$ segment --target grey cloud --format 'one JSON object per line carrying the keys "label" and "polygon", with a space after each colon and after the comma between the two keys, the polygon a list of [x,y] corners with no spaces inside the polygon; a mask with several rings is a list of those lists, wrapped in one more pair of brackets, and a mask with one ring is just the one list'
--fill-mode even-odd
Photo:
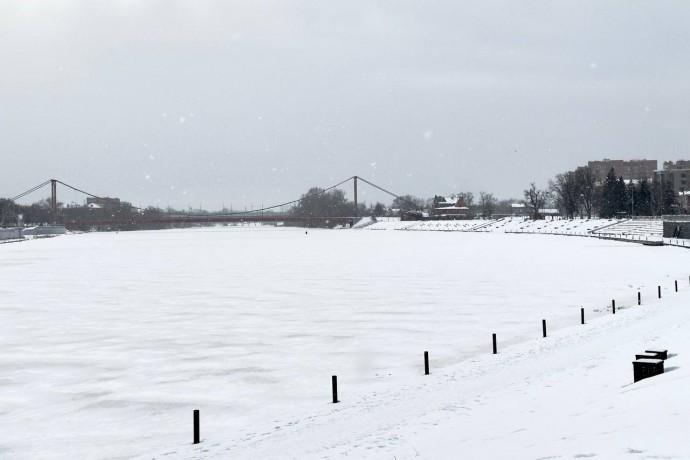
{"label": "grey cloud", "polygon": [[[489,190],[502,197],[517,196],[530,181],[544,184],[554,174],[601,157],[673,159],[687,154],[688,74],[689,33],[684,20],[690,8],[681,2],[412,1],[368,2],[276,1],[127,2],[4,2],[0,6],[0,80],[0,142],[7,170],[22,172],[3,176],[3,195],[12,195],[54,176],[94,192],[148,204],[168,203],[175,206],[268,203],[294,198],[313,185],[329,185],[357,173],[398,192],[426,196],[463,190]],[[372,190],[364,192],[367,200],[388,199]]]}

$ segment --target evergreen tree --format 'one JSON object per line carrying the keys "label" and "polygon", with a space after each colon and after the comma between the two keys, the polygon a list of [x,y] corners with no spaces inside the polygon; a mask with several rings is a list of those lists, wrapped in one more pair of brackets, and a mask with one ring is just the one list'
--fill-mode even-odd
{"label": "evergreen tree", "polygon": [[625,213],[629,212],[628,201],[626,190],[626,185],[624,180],[622,176],[620,176],[615,185],[615,209],[614,216],[618,215],[621,213]]}
{"label": "evergreen tree", "polygon": [[615,172],[613,168],[611,168],[607,175],[601,190],[600,215],[604,218],[609,218],[614,217],[618,207],[617,198],[617,180],[615,176]]}
{"label": "evergreen tree", "polygon": [[672,184],[670,182],[666,181],[662,190],[661,195],[661,199],[662,215],[670,215],[678,213],[677,204],[677,196]]}
{"label": "evergreen tree", "polygon": [[640,181],[635,197],[634,208],[636,215],[644,216],[648,216],[652,215],[652,197],[651,190],[649,182],[645,179]]}
{"label": "evergreen tree", "polygon": [[660,180],[655,177],[651,187],[651,201],[652,211],[654,215],[662,215],[675,214],[677,211],[677,197],[672,184],[668,181],[664,181]]}
{"label": "evergreen tree", "polygon": [[631,217],[639,215],[639,210],[637,206],[639,198],[639,192],[637,184],[631,181],[626,188],[626,209]]}

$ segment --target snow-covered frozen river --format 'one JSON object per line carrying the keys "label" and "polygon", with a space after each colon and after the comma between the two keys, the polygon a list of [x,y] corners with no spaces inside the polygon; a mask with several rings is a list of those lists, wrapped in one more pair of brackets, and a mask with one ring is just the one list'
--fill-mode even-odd
{"label": "snow-covered frozen river", "polygon": [[2,255],[0,295],[0,458],[123,458],[190,441],[191,409],[202,409],[205,434],[233,438],[237,444],[255,426],[325,406],[330,400],[330,376],[339,375],[341,399],[360,397],[402,386],[423,371],[422,351],[429,350],[433,369],[444,368],[491,351],[491,333],[498,333],[499,349],[541,336],[541,320],[546,318],[550,330],[579,325],[581,305],[590,321],[603,314],[613,298],[621,309],[636,303],[639,289],[644,300],[656,298],[657,284],[672,292],[674,278],[687,282],[687,251],[583,238],[533,235],[383,231],[335,231],[274,228],[221,227],[209,229],[80,234],[0,246]]}

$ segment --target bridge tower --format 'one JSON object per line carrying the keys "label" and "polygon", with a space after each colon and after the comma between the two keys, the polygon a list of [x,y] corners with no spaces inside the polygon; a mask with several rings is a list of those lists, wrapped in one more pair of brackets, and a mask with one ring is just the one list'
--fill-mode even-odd
{"label": "bridge tower", "polygon": [[50,201],[52,211],[55,212],[57,211],[57,180],[53,179],[50,180],[51,184],[51,203]]}
{"label": "bridge tower", "polygon": [[354,216],[357,217],[358,215],[358,176],[354,176]]}

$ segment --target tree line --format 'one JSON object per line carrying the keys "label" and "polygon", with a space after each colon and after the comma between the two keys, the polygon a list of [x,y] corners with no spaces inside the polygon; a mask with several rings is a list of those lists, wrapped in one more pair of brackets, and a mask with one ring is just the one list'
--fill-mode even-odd
{"label": "tree line", "polygon": [[[174,223],[153,223],[146,220],[156,219],[173,216],[183,216],[191,214],[184,210],[177,210],[170,207],[164,210],[153,206],[142,209],[133,206],[129,203],[123,202],[117,205],[91,207],[74,203],[65,204],[57,201],[56,212],[52,208],[49,199],[44,199],[28,205],[20,205],[9,199],[0,198],[0,226],[4,227],[21,225],[26,226],[36,226],[48,224],[61,224],[74,221],[94,222],[103,221],[119,221],[118,223],[96,224],[83,223],[79,224],[70,223],[69,230],[92,231],[147,230],[174,228],[183,228],[193,226],[202,226],[206,224]],[[194,214],[211,215],[208,211],[200,210]]]}
{"label": "tree line", "polygon": [[656,178],[651,181],[645,179],[637,181],[625,181],[621,175],[617,177],[613,167],[609,170],[605,179],[600,183],[595,180],[595,176],[591,168],[587,166],[559,174],[553,179],[549,181],[548,189],[543,191],[563,216],[570,218],[577,216],[590,218],[596,216],[603,218],[640,216],[655,216],[674,214],[679,213],[676,195],[672,184],[668,182],[662,182]]}
{"label": "tree line", "polygon": [[[367,205],[366,203],[358,203],[356,213],[354,202],[348,199],[345,193],[340,189],[327,190],[317,187],[312,187],[291,207],[289,213],[297,217],[311,217],[315,216],[324,217],[346,216],[351,215],[381,217],[398,217],[412,213],[420,214],[429,212],[434,207],[434,198],[425,199],[409,194],[402,195],[395,197],[389,205],[379,202]],[[500,200],[496,199],[492,193],[480,192],[479,200],[475,203],[475,195],[471,192],[461,192],[449,196],[454,200],[459,200],[470,209],[470,217],[482,216],[488,218],[498,212],[508,215],[512,212],[512,203],[516,203],[516,199]]]}
{"label": "tree line", "polygon": [[[514,215],[514,204],[522,204],[534,219],[542,218],[543,210],[548,207],[556,208],[563,217],[610,218],[615,217],[665,215],[678,213],[677,198],[671,183],[656,180],[626,181],[611,168],[603,182],[598,182],[592,169],[586,166],[558,174],[548,182],[548,188],[540,189],[533,183],[523,191],[523,197],[498,200],[493,193],[481,191],[477,199],[472,192],[460,192],[450,196],[451,200],[456,200],[469,208],[469,218],[479,217],[488,218]],[[20,215],[24,225],[36,225],[59,222],[63,219],[120,219],[124,223],[112,229],[122,230],[143,228],[137,220],[160,217],[177,211],[171,209],[163,210],[151,207],[141,210],[126,203],[119,207],[101,209],[73,204],[65,205],[58,203],[59,213],[52,211],[48,198],[29,205],[20,205],[8,199],[0,199],[0,226],[18,225]],[[435,198],[422,198],[408,194],[396,197],[389,206],[379,202],[371,204],[358,203],[357,210],[341,189],[326,190],[313,186],[297,200],[288,211],[289,215],[299,217],[385,216],[422,215],[430,212],[436,204]],[[168,227],[166,223],[155,228]]]}
{"label": "tree line", "polygon": [[[472,192],[461,192],[449,196],[453,200],[458,200],[469,208],[469,218],[480,217],[486,218],[510,216],[515,214],[514,204],[523,205],[533,219],[542,218],[546,208],[556,208],[561,216],[568,218],[582,217],[587,218],[598,217],[603,218],[678,214],[677,198],[671,183],[655,180],[626,181],[611,168],[603,182],[598,181],[591,167],[585,166],[556,175],[543,190],[532,183],[523,192],[523,197],[498,200],[493,193],[481,191],[477,200]],[[289,210],[294,216],[338,216],[351,215],[380,217],[385,216],[400,216],[411,213],[421,214],[430,212],[436,204],[434,197],[426,199],[407,194],[395,198],[388,207],[380,202],[370,205],[359,203],[355,213],[354,205],[340,189],[326,191],[314,186]]]}

